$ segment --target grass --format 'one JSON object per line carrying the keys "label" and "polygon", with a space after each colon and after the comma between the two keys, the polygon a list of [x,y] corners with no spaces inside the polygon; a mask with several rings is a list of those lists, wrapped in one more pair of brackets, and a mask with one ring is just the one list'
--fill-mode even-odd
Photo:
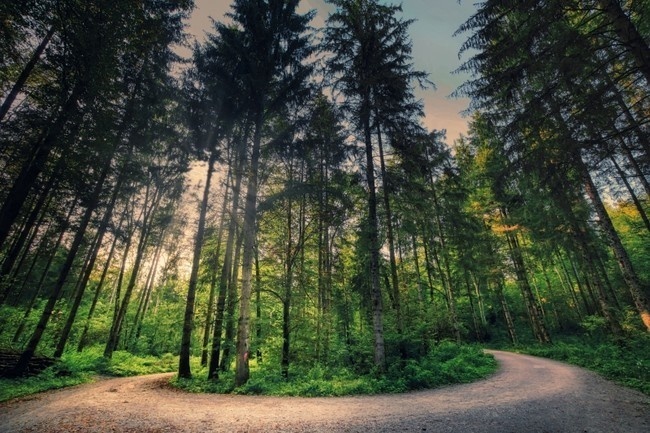
{"label": "grass", "polygon": [[256,395],[291,396],[314,397],[407,392],[413,390],[434,388],[446,385],[475,381],[488,376],[496,370],[497,364],[492,356],[484,354],[480,347],[460,345],[448,342],[444,342],[435,347],[429,355],[419,360],[399,360],[391,364],[385,374],[370,373],[365,375],[360,375],[345,367],[326,367],[318,365],[310,368],[292,367],[288,381],[282,378],[276,368],[252,365],[250,380],[242,387],[234,388],[232,373],[224,373],[217,382],[206,380],[207,370],[197,371],[192,379],[173,379],[172,384],[177,387],[192,392],[225,393]]}
{"label": "grass", "polygon": [[74,352],[66,353],[58,363],[36,376],[12,379],[0,378],[0,402],[48,390],[66,387],[93,381],[97,375],[106,375],[119,377],[140,375],[175,371],[178,363],[178,357],[167,353],[161,357],[145,356],[137,356],[124,351],[115,351],[111,360],[103,358],[103,347],[95,346],[87,349],[81,353]]}

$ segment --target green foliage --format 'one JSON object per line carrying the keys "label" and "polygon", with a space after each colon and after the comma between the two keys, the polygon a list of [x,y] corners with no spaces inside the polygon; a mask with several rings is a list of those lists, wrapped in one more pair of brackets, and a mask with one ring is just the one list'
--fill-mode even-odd
{"label": "green foliage", "polygon": [[115,351],[111,360],[103,357],[103,346],[98,345],[89,348],[82,352],[70,352],[65,354],[61,361],[36,376],[13,379],[0,379],[0,401],[6,400],[47,390],[65,387],[93,381],[97,375],[106,375],[119,377],[169,372],[174,371],[178,364],[178,357],[168,353],[160,357],[146,356],[137,356],[124,351]]}
{"label": "green foliage", "polygon": [[470,382],[486,377],[496,370],[496,361],[489,355],[484,354],[478,346],[466,346],[445,341],[434,348],[427,356],[420,359],[401,360],[390,365],[385,376],[372,373],[361,375],[346,367],[328,367],[321,365],[316,365],[310,368],[292,368],[288,382],[283,380],[278,369],[270,366],[252,366],[251,378],[243,387],[232,388],[232,373],[223,373],[219,381],[207,381],[205,371],[198,372],[193,379],[173,379],[172,384],[177,387],[192,392],[229,393],[251,395],[300,396],[306,397],[333,396],[406,392],[412,390],[433,388],[449,384]]}
{"label": "green foliage", "polygon": [[71,386],[87,382],[91,380],[91,375],[80,373],[69,374],[68,372],[63,373],[58,366],[54,366],[47,369],[40,374],[36,376],[26,378],[10,379],[0,378],[0,402],[15,398],[37,393],[43,391]]}
{"label": "green foliage", "polygon": [[608,379],[613,380],[621,384],[638,390],[650,396],[650,359],[647,355],[647,351],[650,344],[650,336],[644,333],[639,333],[625,340],[618,340],[598,341],[573,338],[557,341],[552,345],[537,345],[524,347],[518,350],[530,354],[555,359],[587,368],[596,372]]}

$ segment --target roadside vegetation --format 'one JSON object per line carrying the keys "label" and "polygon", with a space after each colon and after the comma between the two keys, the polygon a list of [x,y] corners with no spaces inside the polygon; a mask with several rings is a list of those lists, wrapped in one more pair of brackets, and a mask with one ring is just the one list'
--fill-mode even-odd
{"label": "roadside vegetation", "polygon": [[[288,380],[284,379],[279,370],[271,363],[252,363],[255,378],[243,386],[235,388],[231,379],[232,371],[223,375],[224,380],[206,381],[202,378],[186,379],[172,378],[172,386],[191,392],[222,393],[312,397],[319,396],[335,396],[363,394],[396,393],[475,381],[488,376],[496,370],[497,364],[492,356],[484,354],[479,346],[442,342],[433,349],[430,354],[418,360],[395,360],[384,375],[375,371],[361,375],[352,368],[338,367],[329,368],[317,365],[312,367],[297,367]],[[168,353],[161,356],[137,356],[125,351],[117,351],[110,360],[103,357],[101,347],[94,346],[81,353],[68,353],[56,364],[36,376],[13,379],[0,379],[0,402],[40,392],[94,381],[100,376],[122,377],[175,371],[179,357]],[[200,372],[199,357],[192,358],[193,368]]]}
{"label": "roadside vegetation", "polygon": [[279,370],[271,364],[262,364],[252,363],[252,370],[256,374],[242,387],[232,387],[233,381],[225,376],[220,381],[205,381],[200,374],[194,379],[175,378],[171,383],[176,387],[192,392],[225,393],[252,395],[296,396],[309,397],[355,395],[389,393],[400,393],[414,390],[435,388],[446,385],[471,382],[487,377],[496,371],[497,363],[491,355],[486,355],[478,345],[460,345],[450,342],[443,342],[431,350],[429,354],[419,359],[397,360],[391,363],[385,374],[380,374],[375,370],[365,374],[360,374],[352,368],[341,366],[330,368],[318,365],[310,367],[297,367],[287,381],[282,377]]}
{"label": "roadside vegetation", "polygon": [[49,390],[62,388],[94,381],[100,376],[111,376],[118,377],[170,372],[176,369],[179,357],[171,354],[165,354],[161,356],[141,356],[132,354],[126,351],[116,351],[110,360],[102,356],[103,347],[93,346],[80,353],[76,352],[69,352],[64,355],[59,362],[35,376],[16,378],[0,378],[0,402]]}
{"label": "roadside vegetation", "polygon": [[558,360],[586,368],[598,373],[605,378],[650,395],[650,358],[647,353],[650,346],[650,335],[638,333],[629,338],[616,340],[609,338],[586,338],[579,336],[564,337],[558,340],[551,345],[542,345],[538,344],[514,348],[518,352]]}

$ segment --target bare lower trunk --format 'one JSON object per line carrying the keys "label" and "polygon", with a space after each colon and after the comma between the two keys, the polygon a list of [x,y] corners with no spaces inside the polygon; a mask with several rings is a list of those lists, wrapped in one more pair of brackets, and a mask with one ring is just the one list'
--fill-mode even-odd
{"label": "bare lower trunk", "polygon": [[180,351],[178,376],[181,378],[191,378],[190,358],[191,352],[191,338],[194,322],[194,307],[196,295],[196,288],[198,280],[198,274],[205,230],[205,223],[208,205],[212,177],[217,156],[217,151],[213,149],[209,157],[206,179],[202,201],[200,207],[198,226],[195,238],[192,265],[187,294]]}
{"label": "bare lower trunk", "polygon": [[263,122],[263,110],[259,109],[255,123],[252,152],[249,170],[247,190],[244,212],[243,237],[242,277],[236,351],[236,361],[235,386],[241,386],[248,381],[250,373],[249,369],[250,331],[250,305],[252,290],[252,283],[253,265],[256,231],[256,219],[258,184],[258,173]]}

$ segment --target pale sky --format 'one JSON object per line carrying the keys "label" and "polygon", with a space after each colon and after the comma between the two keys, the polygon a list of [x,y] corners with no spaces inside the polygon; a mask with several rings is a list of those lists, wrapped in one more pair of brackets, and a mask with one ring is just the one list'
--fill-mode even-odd
{"label": "pale sky", "polygon": [[[473,0],[429,0],[402,0],[403,19],[417,19],[410,27],[410,34],[413,44],[413,58],[415,69],[429,73],[429,77],[436,85],[436,90],[417,91],[417,96],[423,100],[425,108],[424,125],[430,130],[447,130],[447,141],[450,145],[461,134],[466,133],[467,121],[461,114],[468,106],[468,100],[449,98],[450,94],[469,77],[451,73],[468,58],[465,54],[459,61],[458,52],[467,35],[452,37],[453,33],[476,11]],[[190,21],[188,31],[200,41],[204,39],[205,32],[212,32],[210,17],[219,21],[230,8],[231,0],[195,0],[196,8]],[[326,19],[333,8],[322,0],[301,0],[301,12],[317,9],[317,15],[311,25],[316,28],[322,28]],[[387,4],[399,4],[398,1],[381,1]]]}

